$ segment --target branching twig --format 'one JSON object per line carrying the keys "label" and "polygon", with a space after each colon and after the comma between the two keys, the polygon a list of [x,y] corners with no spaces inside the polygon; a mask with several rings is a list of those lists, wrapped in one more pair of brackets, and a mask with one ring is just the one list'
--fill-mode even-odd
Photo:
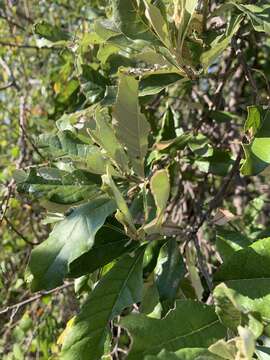
{"label": "branching twig", "polygon": [[28,304],[38,300],[45,296],[58,292],[73,285],[75,283],[71,282],[68,282],[70,283],[66,283],[54,289],[47,291],[41,291],[36,294],[33,296],[16,304],[8,306],[0,311],[0,315],[3,315],[11,311],[13,312],[13,311],[17,312],[20,308],[25,306]]}

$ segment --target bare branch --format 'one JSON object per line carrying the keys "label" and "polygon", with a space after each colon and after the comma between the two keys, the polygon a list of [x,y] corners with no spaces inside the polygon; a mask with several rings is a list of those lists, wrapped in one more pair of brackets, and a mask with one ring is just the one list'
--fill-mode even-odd
{"label": "bare branch", "polygon": [[45,296],[59,292],[73,285],[75,283],[71,282],[70,282],[63,284],[63,285],[51,290],[47,291],[41,291],[39,292],[35,295],[31,297],[16,304],[8,306],[0,311],[0,315],[3,315],[11,311],[13,312],[13,311],[17,312],[20,308],[25,306],[40,299]]}

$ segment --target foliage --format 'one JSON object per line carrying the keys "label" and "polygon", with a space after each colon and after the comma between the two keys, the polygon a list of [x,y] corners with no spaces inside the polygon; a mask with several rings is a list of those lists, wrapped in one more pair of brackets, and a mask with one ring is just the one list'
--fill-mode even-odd
{"label": "foliage", "polygon": [[[269,276],[270,254],[269,199],[270,132],[269,117],[269,51],[270,5],[263,1],[203,1],[97,0],[85,5],[86,12],[83,18],[78,13],[81,3],[60,2],[64,14],[75,14],[74,19],[37,19],[31,24],[33,35],[26,34],[29,47],[24,48],[16,38],[14,48],[34,51],[28,61],[39,62],[42,75],[37,76],[34,67],[26,70],[27,87],[17,82],[17,74],[12,75],[10,86],[4,86],[3,102],[12,97],[12,91],[20,93],[18,145],[13,157],[19,156],[2,179],[13,177],[7,189],[16,187],[18,196],[39,214],[45,208],[44,220],[51,234],[35,239],[35,224],[27,238],[10,221],[13,209],[6,209],[12,193],[4,193],[2,221],[11,226],[18,237],[34,246],[27,265],[25,280],[31,284],[31,291],[43,291],[49,295],[73,285],[81,306],[76,316],[71,310],[69,321],[56,346],[16,354],[16,346],[3,352],[6,359],[33,355],[70,360],[125,359],[223,359],[236,360],[269,359],[270,315]],[[26,100],[39,110],[29,115],[31,126],[26,126],[27,111]],[[39,90],[31,89],[29,77],[33,74],[39,78]],[[21,224],[26,217],[15,206],[14,213]],[[23,16],[20,7],[15,4],[13,10],[18,17]],[[42,63],[50,64],[47,75]],[[17,326],[28,316],[26,311]],[[54,4],[43,4],[45,10]],[[27,141],[31,146],[31,153],[27,148]],[[12,307],[2,312],[8,314]],[[10,14],[7,22],[12,25]]]}

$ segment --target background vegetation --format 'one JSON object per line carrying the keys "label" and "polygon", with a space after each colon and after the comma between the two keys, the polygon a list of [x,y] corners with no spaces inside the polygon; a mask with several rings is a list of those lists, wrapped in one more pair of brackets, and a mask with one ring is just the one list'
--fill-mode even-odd
{"label": "background vegetation", "polygon": [[268,110],[270,98],[270,5],[265,1],[169,1],[134,1],[130,0],[94,1],[8,1],[0,1],[0,205],[0,304],[0,351],[2,359],[124,359],[229,359],[269,359],[270,289],[269,167],[270,161],[270,116]]}

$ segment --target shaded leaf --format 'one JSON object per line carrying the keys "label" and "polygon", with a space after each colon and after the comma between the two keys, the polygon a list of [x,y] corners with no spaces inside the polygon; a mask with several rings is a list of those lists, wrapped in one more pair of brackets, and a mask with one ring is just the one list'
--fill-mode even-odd
{"label": "shaded leaf", "polygon": [[270,6],[267,2],[261,1],[257,1],[256,5],[246,4],[242,4],[234,3],[237,8],[246,14],[250,20],[255,30],[260,32],[264,32],[269,35],[270,35]]}
{"label": "shaded leaf", "polygon": [[110,220],[110,222],[106,222],[102,228],[96,233],[94,244],[92,248],[88,251],[72,262],[70,263],[68,277],[78,277],[87,274],[91,273],[123,255],[138,246],[138,242],[132,241],[124,235],[122,228],[118,227],[119,223],[115,220]]}
{"label": "shaded leaf", "polygon": [[106,196],[102,196],[89,203],[76,208],[63,220],[55,225],[48,239],[36,247],[32,252],[29,264],[29,269],[33,275],[32,288],[35,291],[42,289],[51,289],[61,284],[69,271],[69,264],[91,249],[94,244],[95,234],[104,223],[107,217],[115,211],[115,203]]}
{"label": "shaded leaf", "polygon": [[39,143],[42,149],[48,152],[54,157],[63,157],[71,159],[75,163],[77,168],[85,169],[96,174],[105,174],[107,166],[110,166],[113,174],[118,174],[112,167],[110,160],[106,157],[96,145],[91,144],[87,144],[79,138],[74,133],[68,130],[58,132],[56,135],[49,135],[45,134],[40,136]]}
{"label": "shaded leaf", "polygon": [[216,238],[216,243],[217,249],[220,255],[224,261],[226,261],[230,259],[233,254],[237,251],[242,249],[250,245],[251,245],[251,241],[246,235],[242,234],[239,232],[224,230],[218,230]]}
{"label": "shaded leaf", "polygon": [[156,283],[160,299],[163,305],[164,313],[172,307],[176,298],[180,283],[184,276],[186,271],[184,262],[178,245],[176,239],[169,239],[162,247],[160,251],[155,272]]}
{"label": "shaded leaf", "polygon": [[162,320],[149,318],[142,314],[138,315],[133,314],[128,316],[121,321],[122,326],[127,328],[133,339],[132,347],[127,359],[130,360],[140,360],[146,355],[154,355],[159,353],[163,349],[170,351],[176,351],[180,349],[192,347],[193,348],[206,348],[219,339],[226,335],[226,330],[219,322],[215,314],[213,307],[207,306],[195,301],[187,300],[176,302],[175,310],[170,311],[166,317]]}
{"label": "shaded leaf", "polygon": [[157,94],[167,87],[176,83],[180,81],[187,81],[183,74],[178,73],[174,70],[168,71],[170,70],[155,70],[157,71],[152,71],[143,75],[139,83],[139,96],[153,95]]}
{"label": "shaded leaf", "polygon": [[93,291],[89,296],[75,320],[74,324],[65,338],[60,359],[67,360],[88,360],[91,353],[91,360],[99,360],[104,352],[104,345],[108,331],[108,323],[126,307],[140,301],[142,297],[142,288],[143,284],[142,275],[142,263],[145,246],[141,246],[133,255],[127,255],[114,265],[114,267],[103,277]]}
{"label": "shaded leaf", "polygon": [[240,25],[243,19],[243,18],[242,14],[237,17],[231,17],[228,27],[225,34],[219,35],[214,39],[210,45],[210,49],[202,53],[201,58],[201,62],[205,71],[222,53],[222,52],[226,50],[230,44],[232,37],[236,34],[240,27]]}

